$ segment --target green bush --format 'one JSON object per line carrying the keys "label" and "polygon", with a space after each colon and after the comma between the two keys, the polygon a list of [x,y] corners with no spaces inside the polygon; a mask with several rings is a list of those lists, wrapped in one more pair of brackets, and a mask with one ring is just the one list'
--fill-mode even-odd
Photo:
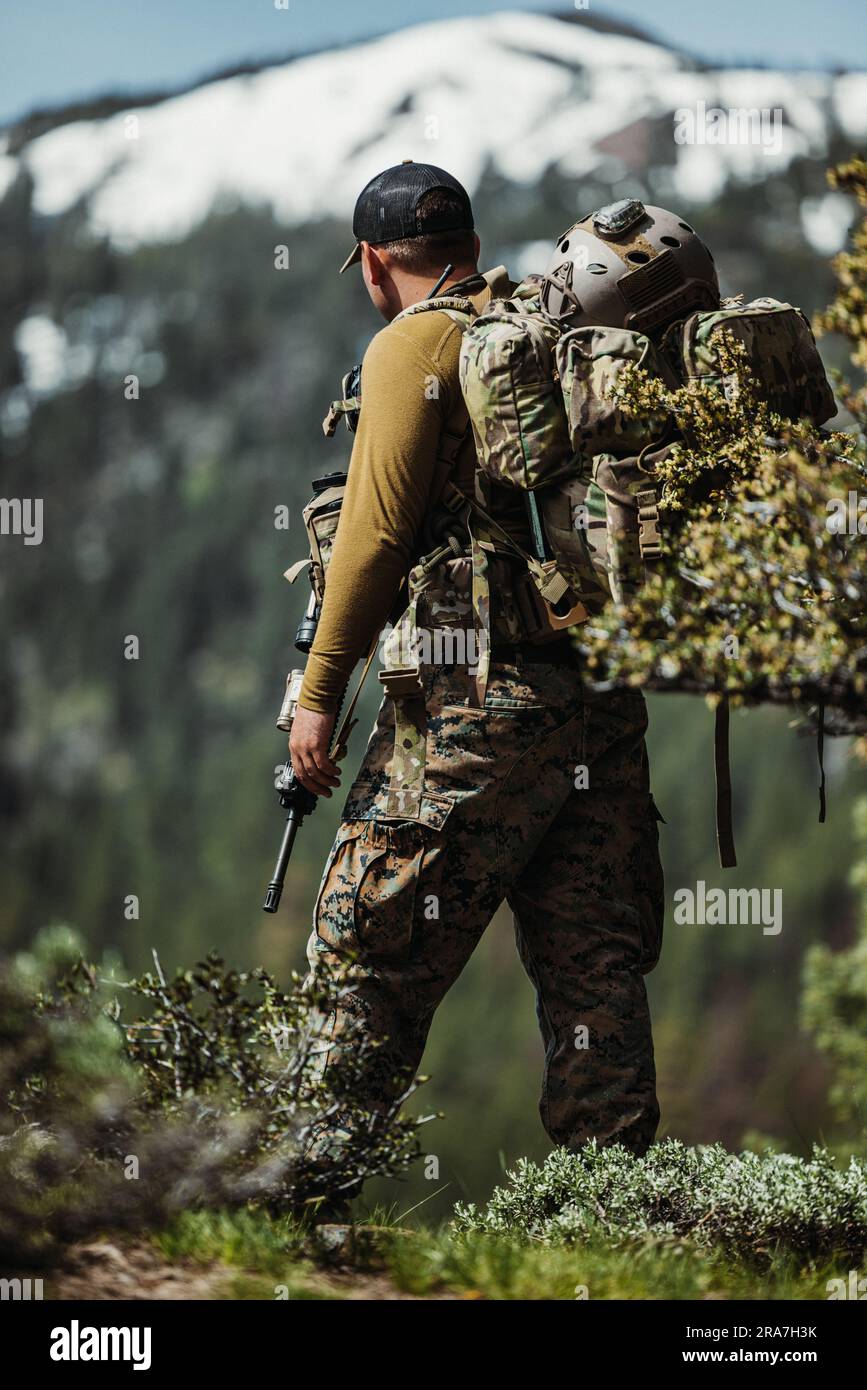
{"label": "green bush", "polygon": [[509,1176],[508,1185],[496,1189],[484,1211],[466,1204],[456,1206],[455,1225],[459,1231],[505,1235],[555,1244],[605,1237],[614,1247],[638,1239],[689,1240],[702,1247],[713,1247],[728,1257],[767,1262],[784,1253],[805,1261],[842,1253],[857,1259],[867,1247],[867,1163],[852,1159],[846,1168],[838,1168],[828,1153],[816,1149],[810,1161],[775,1153],[735,1155],[718,1146],[692,1148],[668,1139],[638,1159],[619,1145],[599,1150],[593,1143],[574,1153],[557,1148],[541,1166],[523,1160]]}
{"label": "green bush", "polygon": [[[702,693],[714,700],[726,694],[733,702],[828,706],[827,732],[867,730],[867,572],[860,537],[829,528],[830,512],[853,495],[862,496],[867,485],[867,389],[838,380],[837,395],[853,421],[847,433],[832,433],[775,416],[757,394],[745,346],[732,340],[720,347],[721,367],[732,389],[725,396],[714,383],[697,380],[673,390],[636,367],[624,372],[614,393],[624,417],[651,422],[667,419],[677,426],[677,441],[655,469],[663,553],[639,593],[621,608],[610,608],[577,638],[596,679],[640,685],[652,690]],[[862,217],[849,249],[834,260],[838,293],[817,323],[818,331],[838,333],[846,342],[852,362],[863,372],[867,359],[867,217]],[[853,195],[867,214],[867,161],[856,159],[831,171],[831,184]]]}
{"label": "green bush", "polygon": [[[159,1230],[182,1212],[260,1205],[301,1216],[325,1198],[351,1194],[368,1177],[398,1174],[417,1157],[419,1120],[401,1116],[402,1096],[384,1112],[371,1115],[354,1098],[356,1083],[375,1045],[349,1020],[335,1065],[322,1069],[322,1053],[330,1047],[330,1013],[348,982],[345,975],[320,976],[314,990],[295,977],[288,992],[280,991],[265,971],[233,972],[216,955],[167,981],[161,969],[130,982],[120,979],[116,968],[85,963],[76,936],[63,927],[39,935],[32,951],[0,969],[0,1260],[23,1264],[54,1259],[63,1245],[105,1229]],[[124,1021],[123,998],[147,1003],[147,1017]]]}

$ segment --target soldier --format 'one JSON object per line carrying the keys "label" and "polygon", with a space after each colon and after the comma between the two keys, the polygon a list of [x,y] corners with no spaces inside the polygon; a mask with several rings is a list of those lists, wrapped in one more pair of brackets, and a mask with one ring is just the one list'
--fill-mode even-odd
{"label": "soldier", "polygon": [[[388,621],[410,570],[445,536],[453,552],[426,575],[425,603],[415,616],[450,634],[453,648],[385,677],[386,695],[322,876],[308,953],[311,965],[355,958],[357,981],[346,1004],[382,1043],[365,1098],[373,1108],[384,1105],[416,1074],[435,1009],[466,963],[502,900],[513,909],[518,951],[537,993],[537,1012],[545,1049],[540,1116],[551,1141],[573,1148],[591,1139],[644,1153],[659,1123],[651,1029],[644,977],[659,958],[664,907],[656,812],[649,788],[645,702],[639,691],[593,693],[585,689],[577,655],[565,631],[541,645],[516,637],[509,560],[490,559],[490,647],[480,688],[467,553],[437,522],[445,481],[472,495],[476,476],[476,453],[457,373],[465,317],[513,290],[503,267],[481,275],[470,198],[458,182],[441,168],[405,161],[374,178],[359,195],[353,222],[356,245],[340,272],[359,262],[369,296],[388,324],[373,339],[363,360],[360,416],[317,636],[310,654],[289,746],[298,779],[315,795],[331,796],[340,774],[329,753],[336,709],[353,667]],[[525,500],[505,489],[490,504],[498,525],[524,548],[531,546]],[[440,308],[415,313],[447,266]]]}

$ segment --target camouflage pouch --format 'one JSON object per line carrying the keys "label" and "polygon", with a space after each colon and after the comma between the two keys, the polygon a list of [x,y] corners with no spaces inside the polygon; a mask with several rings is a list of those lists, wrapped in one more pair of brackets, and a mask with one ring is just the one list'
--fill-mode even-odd
{"label": "camouflage pouch", "polygon": [[656,466],[668,453],[670,446],[664,446],[622,459],[610,454],[600,454],[593,460],[593,480],[605,496],[607,574],[611,595],[616,603],[626,603],[637,593],[644,581],[648,562],[658,559],[662,552],[659,529],[658,494],[654,476]]}
{"label": "camouflage pouch", "polygon": [[563,479],[542,490],[538,495],[541,516],[547,541],[573,593],[592,614],[601,611],[610,595],[607,516],[605,495],[593,480],[589,470],[582,470],[577,476]]}
{"label": "camouflage pouch", "polygon": [[[562,550],[576,552],[579,542],[585,540],[591,566],[590,577],[599,587],[595,596],[589,591],[589,605],[597,610],[609,594],[618,604],[627,601],[643,583],[646,562],[659,556],[657,497],[651,467],[674,428],[668,414],[652,419],[633,417],[614,400],[616,386],[627,368],[637,367],[676,388],[678,379],[649,337],[632,330],[586,325],[563,335],[556,352],[572,447],[578,460],[577,477],[571,486],[573,499],[583,512],[586,532],[570,538],[560,527],[555,544],[562,565]],[[546,532],[552,523],[546,515]]]}
{"label": "camouflage pouch", "polygon": [[285,573],[285,578],[292,584],[302,571],[308,571],[316,602],[320,604],[323,600],[327,570],[329,565],[346,487],[346,473],[335,473],[314,482],[314,496],[301,513],[310,546],[309,558],[296,562]]}
{"label": "camouflage pouch", "polygon": [[728,397],[738,390],[737,373],[724,374],[719,359],[719,345],[726,332],[744,345],[758,394],[779,415],[789,420],[808,418],[819,426],[835,415],[837,407],[808,321],[800,309],[770,297],[763,297],[745,304],[696,313],[669,332],[665,348],[672,344],[679,355],[687,383],[702,381],[718,386]]}
{"label": "camouflage pouch", "polygon": [[[309,543],[310,553],[308,558],[297,561],[284,572],[284,577],[292,584],[304,570],[309,576],[315,605],[321,605],[324,595],[325,581],[346,488],[347,476],[346,472],[333,472],[313,482],[314,496],[303,510],[302,517]],[[323,432],[327,438],[333,437],[341,418],[350,434],[356,433],[361,407],[361,365],[357,364],[343,376],[341,384],[342,398],[332,402],[322,424]]]}
{"label": "camouflage pouch", "polygon": [[629,416],[613,399],[614,390],[625,369],[634,366],[662,379],[673,388],[680,384],[672,370],[648,337],[633,330],[585,326],[564,334],[556,348],[555,358],[561,384],[572,448],[582,461],[589,461],[598,454],[609,453],[622,457],[638,453],[651,440],[660,438],[670,426],[667,415],[656,420]]}
{"label": "camouflage pouch", "polygon": [[464,332],[460,358],[460,382],[475,437],[479,467],[496,483],[531,490],[547,484],[573,469],[573,459],[553,355],[560,332],[541,313],[537,277],[530,277],[519,285],[509,300],[492,301]]}

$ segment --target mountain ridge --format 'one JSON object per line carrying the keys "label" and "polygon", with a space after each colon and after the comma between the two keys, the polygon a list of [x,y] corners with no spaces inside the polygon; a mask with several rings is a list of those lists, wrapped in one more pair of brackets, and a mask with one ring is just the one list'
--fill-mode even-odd
{"label": "mountain ridge", "polygon": [[[271,57],[251,58],[210,69],[177,86],[146,88],[139,92],[118,90],[77,98],[55,105],[34,107],[11,120],[0,123],[0,134],[5,133],[10,141],[10,153],[60,125],[83,119],[101,118],[135,107],[145,107],[185,95],[193,90],[232,78],[248,76],[310,57],[360,46],[384,38],[395,30],[383,30],[353,40],[317,45]],[[567,23],[578,23],[603,33],[619,34],[686,54],[639,25],[586,13],[553,10],[543,15]],[[417,21],[402,27],[401,32],[422,27],[426,21]],[[700,66],[703,60],[693,59]]]}
{"label": "mountain ridge", "polygon": [[[851,142],[867,135],[867,75],[723,67],[710,68],[634,29],[581,15],[557,16],[510,12],[417,24],[387,35],[212,77],[182,91],[115,105],[116,98],[99,98],[96,116],[78,117],[25,137],[17,127],[7,132],[0,160],[0,193],[22,172],[34,182],[34,210],[49,218],[86,201],[91,228],[121,248],[184,237],[221,200],[269,205],[288,227],[350,213],[359,187],[379,169],[408,156],[450,167],[473,193],[490,169],[508,183],[531,187],[552,169],[569,181],[596,177],[609,186],[647,174],[682,203],[708,202],[731,180],[749,185],[803,157],[823,158],[839,132]],[[677,110],[701,105],[716,109],[759,107],[779,113],[779,149],[748,143],[676,143],[671,123]]]}

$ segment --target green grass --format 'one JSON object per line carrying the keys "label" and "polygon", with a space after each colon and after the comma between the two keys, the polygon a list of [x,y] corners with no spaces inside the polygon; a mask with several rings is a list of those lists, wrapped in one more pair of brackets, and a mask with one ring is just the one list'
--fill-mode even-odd
{"label": "green grass", "polygon": [[259,1212],[187,1213],[153,1239],[167,1261],[225,1265],[237,1273],[220,1284],[217,1296],[232,1299],[334,1300],[347,1297],[354,1287],[363,1292],[369,1282],[372,1296],[381,1296],[384,1285],[420,1298],[443,1296],[497,1300],[700,1300],[705,1298],[764,1300],[826,1300],[828,1279],[849,1273],[840,1261],[800,1267],[790,1256],[779,1256],[759,1268],[726,1259],[713,1249],[699,1248],[685,1241],[638,1240],[616,1249],[600,1238],[573,1245],[549,1244],[478,1232],[459,1233],[449,1228],[407,1230],[395,1226],[384,1212],[374,1213],[369,1223],[376,1231],[375,1251],[351,1269],[330,1267],[309,1256],[304,1228],[296,1221]]}
{"label": "green grass", "polygon": [[153,1237],[156,1245],[169,1263],[188,1261],[202,1265],[218,1263],[253,1271],[259,1275],[277,1276],[286,1272],[287,1264],[302,1261],[305,1232],[298,1222],[286,1217],[275,1217],[261,1211],[194,1211],[182,1213],[170,1227]]}
{"label": "green grass", "polygon": [[502,1300],[574,1300],[578,1299],[693,1300],[708,1298],[749,1299],[826,1299],[826,1280],[846,1272],[838,1268],[801,1270],[789,1260],[780,1258],[762,1271],[736,1266],[688,1244],[643,1240],[615,1250],[601,1241],[556,1246],[482,1234],[459,1235],[448,1229],[395,1242],[388,1263],[397,1286],[422,1297],[444,1286],[459,1295]]}

